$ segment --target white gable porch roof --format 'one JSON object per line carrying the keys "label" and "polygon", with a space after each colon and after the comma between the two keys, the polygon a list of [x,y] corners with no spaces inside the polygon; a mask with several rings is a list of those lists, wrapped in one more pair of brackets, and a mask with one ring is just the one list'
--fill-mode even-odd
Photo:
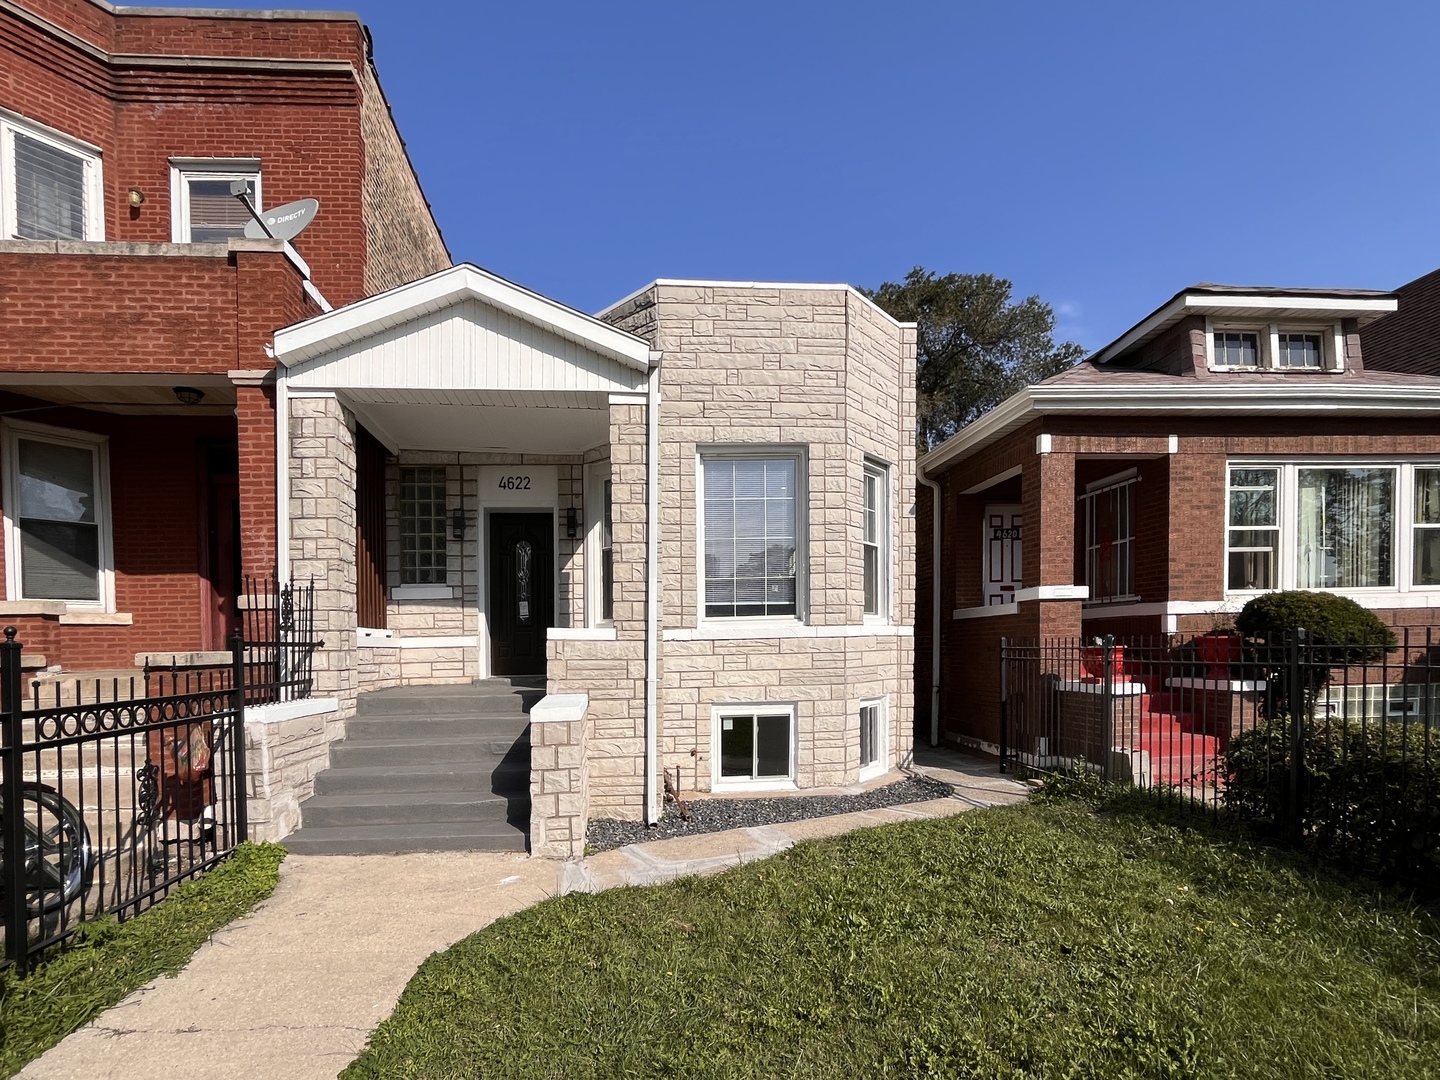
{"label": "white gable porch roof", "polygon": [[274,353],[293,389],[361,391],[371,397],[422,390],[458,404],[473,400],[476,392],[633,392],[643,387],[651,360],[649,342],[466,263],[280,330],[275,334]]}

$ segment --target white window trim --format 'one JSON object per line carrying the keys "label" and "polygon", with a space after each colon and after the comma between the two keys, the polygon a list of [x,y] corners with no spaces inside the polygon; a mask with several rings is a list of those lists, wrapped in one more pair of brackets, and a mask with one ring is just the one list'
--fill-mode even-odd
{"label": "white window trim", "polygon": [[18,223],[18,215],[15,199],[15,162],[13,133],[18,132],[80,158],[84,166],[85,242],[101,242],[105,240],[103,168],[100,148],[6,110],[0,110],[0,240],[14,239]]}
{"label": "white window trim", "polygon": [[[1088,582],[1089,564],[1089,530],[1094,496],[1108,489],[1136,485],[1140,479],[1138,467],[1133,467],[1086,484],[1084,494],[1076,501],[1082,504],[1083,519],[1081,523],[1082,535],[1082,556],[1084,560],[1087,580],[1085,584],[1093,598],[1096,583]],[[1131,534],[1129,539],[1131,563],[1131,592],[1123,595],[1085,601],[1084,607],[1102,607],[1108,604],[1127,604],[1139,600],[1139,594],[1133,591],[1137,569],[1136,554],[1138,547],[1138,537],[1136,533],[1138,522],[1134,499],[1132,494],[1131,513]]]}
{"label": "white window trim", "polygon": [[[1238,372],[1276,371],[1298,373],[1335,373],[1344,371],[1345,337],[1341,323],[1291,322],[1263,322],[1207,318],[1205,322],[1207,368],[1212,371]],[[1291,368],[1278,366],[1278,341],[1280,333],[1293,334],[1320,334],[1322,346],[1321,364],[1319,368]],[[1257,366],[1223,365],[1216,362],[1215,332],[1244,332],[1258,334]]]}
{"label": "white window trim", "polygon": [[[1226,460],[1223,560],[1220,571],[1226,597],[1246,599],[1266,592],[1297,588],[1296,524],[1289,511],[1298,504],[1298,470],[1303,469],[1344,469],[1387,468],[1395,471],[1395,503],[1392,513],[1392,566],[1394,577],[1393,585],[1357,588],[1327,588],[1322,591],[1350,596],[1367,607],[1384,607],[1387,599],[1399,606],[1400,598],[1413,593],[1431,597],[1440,596],[1440,585],[1417,585],[1413,583],[1414,535],[1415,530],[1414,471],[1418,468],[1440,468],[1440,459],[1419,457],[1344,458],[1326,457],[1245,457]],[[1229,587],[1230,540],[1229,501],[1231,470],[1247,468],[1277,469],[1277,519],[1280,528],[1276,590],[1234,589]]]}
{"label": "white window trim", "polygon": [[226,180],[245,179],[253,181],[255,210],[258,214],[264,208],[262,187],[261,162],[257,159],[224,159],[170,158],[170,184],[171,194],[172,242],[179,244],[191,244],[190,219],[189,180]]}
{"label": "white window trim", "polygon": [[888,463],[868,456],[864,459],[862,476],[875,475],[880,480],[877,513],[877,544],[878,550],[877,613],[864,612],[863,579],[864,519],[864,490],[862,478],[861,515],[862,582],[861,601],[863,622],[881,625],[889,625],[893,614],[892,600],[893,592],[893,527],[894,515],[891,469]]}
{"label": "white window trim", "polygon": [[877,708],[877,739],[878,743],[875,763],[869,765],[861,765],[858,775],[858,781],[864,782],[883,775],[890,770],[889,710],[887,697],[875,697],[863,698],[859,701],[855,715],[858,719],[861,711],[872,706]]}
{"label": "white window trim", "polygon": [[[808,577],[808,536],[809,476],[807,447],[790,444],[717,444],[697,447],[695,465],[696,484],[695,491],[696,542],[695,561],[697,609],[697,628],[707,624],[756,625],[756,637],[766,636],[760,631],[767,626],[809,623]],[[769,459],[792,458],[796,461],[796,612],[793,616],[772,615],[707,617],[706,610],[704,464],[706,460]]]}
{"label": "white window trim", "polygon": [[0,422],[0,439],[3,443],[3,521],[5,544],[6,598],[12,601],[27,600],[22,591],[20,525],[13,509],[18,508],[19,486],[18,441],[22,438],[87,449],[95,454],[97,504],[95,509],[99,544],[99,601],[59,599],[69,610],[115,612],[115,581],[108,448],[109,436],[27,422],[4,420]]}
{"label": "white window trim", "polygon": [[613,627],[613,619],[603,619],[603,591],[601,567],[604,496],[604,483],[612,479],[610,459],[590,463],[585,469],[583,502],[586,519],[586,529],[583,555],[584,567],[586,625],[592,628]]}
{"label": "white window trim", "polygon": [[[798,769],[798,710],[795,702],[743,703],[711,706],[711,791],[774,791],[797,790],[796,776]],[[722,721],[727,717],[742,717],[751,718],[758,715],[775,715],[788,714],[790,722],[789,777],[741,778],[721,776],[721,739]]]}

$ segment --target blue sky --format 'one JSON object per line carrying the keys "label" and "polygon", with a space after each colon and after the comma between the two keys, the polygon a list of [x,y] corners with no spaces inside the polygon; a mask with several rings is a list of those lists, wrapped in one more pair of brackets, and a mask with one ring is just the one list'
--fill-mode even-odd
{"label": "blue sky", "polygon": [[1440,266],[1434,44],[1440,37],[1440,4],[1413,2],[1088,3],[1015,0],[1006,3],[737,0],[726,4],[363,0],[350,4],[372,28],[379,73],[452,253],[589,312],[660,276],[848,282],[872,287],[912,268],[999,274],[1056,306],[1062,335],[1098,348],[1190,282],[1391,288]]}

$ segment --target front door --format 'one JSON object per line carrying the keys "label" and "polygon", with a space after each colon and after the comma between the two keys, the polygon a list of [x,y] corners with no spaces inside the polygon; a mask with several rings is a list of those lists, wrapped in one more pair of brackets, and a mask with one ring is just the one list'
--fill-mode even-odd
{"label": "front door", "polygon": [[1022,578],[1022,537],[1023,507],[1018,504],[991,504],[984,508],[984,529],[983,586],[986,606],[1014,603]]}
{"label": "front door", "polygon": [[551,513],[495,513],[490,516],[488,615],[492,650],[492,673],[497,676],[544,675],[546,668],[547,630],[554,624],[553,607],[554,598],[553,519]]}

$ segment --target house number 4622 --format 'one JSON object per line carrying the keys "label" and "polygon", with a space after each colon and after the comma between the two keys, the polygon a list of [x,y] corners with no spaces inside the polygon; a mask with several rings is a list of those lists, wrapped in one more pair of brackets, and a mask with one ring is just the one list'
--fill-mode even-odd
{"label": "house number 4622", "polygon": [[497,486],[501,490],[529,490],[531,487],[531,478],[528,476],[522,476],[513,475],[500,477]]}

